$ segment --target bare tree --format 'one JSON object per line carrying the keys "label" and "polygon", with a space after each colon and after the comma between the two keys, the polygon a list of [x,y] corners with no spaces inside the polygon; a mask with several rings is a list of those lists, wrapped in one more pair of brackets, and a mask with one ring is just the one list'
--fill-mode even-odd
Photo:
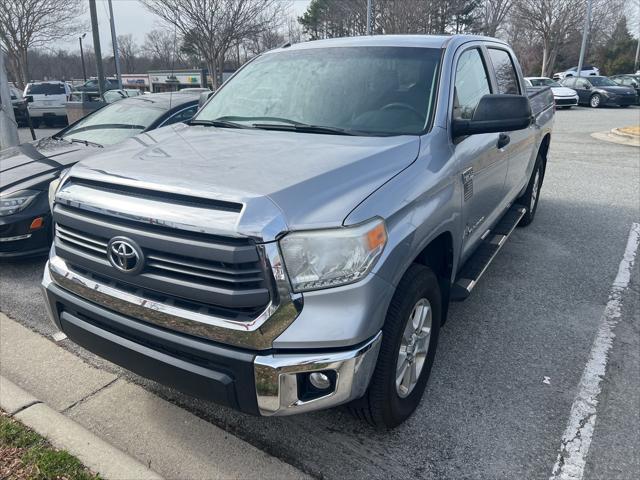
{"label": "bare tree", "polygon": [[190,35],[190,40],[206,64],[212,77],[215,89],[220,85],[225,56],[230,49],[246,39],[251,38],[271,29],[285,18],[284,11],[288,5],[280,0],[140,0],[146,7],[176,29],[183,36]]}
{"label": "bare tree", "polygon": [[149,57],[157,64],[165,68],[170,67],[179,53],[179,45],[181,38],[174,34],[174,32],[162,29],[154,29],[147,33],[142,48],[143,53]]}
{"label": "bare tree", "polygon": [[83,0],[0,0],[0,42],[9,59],[9,66],[16,81],[22,86],[29,81],[28,50],[35,47],[48,46],[53,42],[67,38],[81,31],[84,26],[78,19],[83,10]]}
{"label": "bare tree", "polygon": [[584,17],[579,13],[584,11],[584,0],[518,0],[515,9],[515,15],[522,28],[535,33],[539,36],[542,44],[542,55],[541,76],[548,76],[551,72],[560,48],[565,44],[570,34],[577,30]]}
{"label": "bare tree", "polygon": [[495,37],[499,29],[504,26],[506,20],[516,0],[484,0],[483,12],[482,31],[483,34],[488,36]]}
{"label": "bare tree", "polygon": [[134,73],[136,66],[136,59],[139,49],[134,39],[132,34],[117,35],[118,49],[124,73]]}

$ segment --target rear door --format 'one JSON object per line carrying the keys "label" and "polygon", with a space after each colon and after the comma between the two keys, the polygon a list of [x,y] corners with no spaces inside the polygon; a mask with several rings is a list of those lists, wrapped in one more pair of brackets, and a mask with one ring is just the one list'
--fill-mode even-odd
{"label": "rear door", "polygon": [[[462,260],[466,258],[492,223],[497,219],[504,196],[504,185],[508,166],[507,157],[498,146],[499,135],[496,133],[469,135],[458,139],[454,142],[455,157],[460,173],[463,186],[463,220],[464,226]],[[478,44],[467,47],[456,55],[454,63],[453,118],[471,119],[482,96],[494,93],[483,48]]]}
{"label": "rear door", "polygon": [[[503,148],[508,158],[508,169],[505,185],[507,202],[512,202],[528,180],[528,172],[533,152],[534,145],[533,141],[534,137],[530,131],[533,126],[526,129],[514,131],[503,132],[503,137],[509,141]],[[504,47],[488,44],[487,48],[494,75],[496,93],[507,95],[524,95],[523,87],[520,81],[521,75],[520,70],[510,51]]]}

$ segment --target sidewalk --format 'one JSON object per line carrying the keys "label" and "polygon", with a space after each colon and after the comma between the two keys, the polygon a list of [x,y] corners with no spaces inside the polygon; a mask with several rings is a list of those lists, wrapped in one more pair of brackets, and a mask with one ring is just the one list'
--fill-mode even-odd
{"label": "sidewalk", "polygon": [[[73,428],[89,432],[149,469],[151,479],[154,473],[169,479],[290,479],[307,478],[304,473],[256,448],[225,431],[125,380],[90,366],[77,357],[0,313],[0,375],[27,392],[9,393],[6,381],[0,385],[3,402],[25,402],[24,414],[48,407],[54,411],[63,414]],[[95,465],[90,465],[86,458],[81,459],[95,470]],[[75,453],[71,447],[64,445],[71,453]]]}

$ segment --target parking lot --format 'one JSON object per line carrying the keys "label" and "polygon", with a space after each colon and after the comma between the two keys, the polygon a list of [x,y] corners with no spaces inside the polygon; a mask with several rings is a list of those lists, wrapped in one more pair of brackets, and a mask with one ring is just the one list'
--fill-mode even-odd
{"label": "parking lot", "polygon": [[[59,343],[91,364],[130,379],[166,399],[227,430],[263,450],[319,478],[548,478],[553,468],[581,378],[602,319],[607,300],[633,224],[640,222],[640,149],[597,140],[590,134],[640,123],[640,107],[599,109],[577,108],[557,112],[545,182],[535,222],[527,228],[517,230],[467,301],[451,306],[448,323],[443,328],[433,373],[420,408],[407,422],[389,433],[375,432],[340,409],[287,418],[254,418],[187,396],[135,376],[83,350],[66,340]],[[630,479],[640,476],[640,326],[640,262],[636,263],[624,297],[600,400],[595,431],[587,460],[585,478]],[[45,259],[33,259],[0,265],[0,311],[50,339],[55,330],[47,319],[38,286]],[[38,137],[50,134],[56,130],[37,129]],[[28,130],[22,130],[21,139],[28,140]]]}

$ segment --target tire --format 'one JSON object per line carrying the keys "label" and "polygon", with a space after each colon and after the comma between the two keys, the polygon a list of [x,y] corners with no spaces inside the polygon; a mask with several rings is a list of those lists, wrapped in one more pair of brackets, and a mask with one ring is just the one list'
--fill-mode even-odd
{"label": "tire", "polygon": [[589,102],[590,107],[595,108],[597,108],[601,106],[601,97],[598,93],[594,94],[590,97]]}
{"label": "tire", "polygon": [[[415,410],[420,402],[428,380],[435,356],[442,315],[442,299],[438,279],[431,269],[423,265],[413,264],[407,271],[400,282],[391,301],[382,331],[382,342],[376,366],[367,391],[362,398],[351,402],[348,407],[353,415],[380,429],[391,429],[405,421]],[[425,327],[417,328],[411,316],[420,308],[428,307],[431,313],[429,334],[425,334]],[[397,383],[396,375],[400,370],[401,363],[409,371],[406,376],[401,376],[400,386]],[[411,369],[415,366],[415,381],[411,382]],[[423,337],[415,337],[419,329]],[[426,353],[422,350],[420,346],[426,347]],[[409,338],[406,328],[412,334]],[[401,354],[401,346],[405,350]],[[402,384],[408,378],[409,382]],[[412,319],[411,327],[408,323]],[[428,319],[423,324],[427,325]],[[407,388],[409,383],[413,384]]]}
{"label": "tire", "polygon": [[533,222],[538,205],[540,193],[544,177],[545,167],[543,159],[540,153],[538,153],[535,166],[524,194],[515,202],[526,207],[526,212],[518,224],[519,227],[523,227],[528,225]]}
{"label": "tire", "polygon": [[620,105],[620,108],[627,108],[630,106],[628,105]]}
{"label": "tire", "polygon": [[40,124],[40,121],[41,120],[32,118],[31,120],[32,126],[35,129],[39,128]]}

